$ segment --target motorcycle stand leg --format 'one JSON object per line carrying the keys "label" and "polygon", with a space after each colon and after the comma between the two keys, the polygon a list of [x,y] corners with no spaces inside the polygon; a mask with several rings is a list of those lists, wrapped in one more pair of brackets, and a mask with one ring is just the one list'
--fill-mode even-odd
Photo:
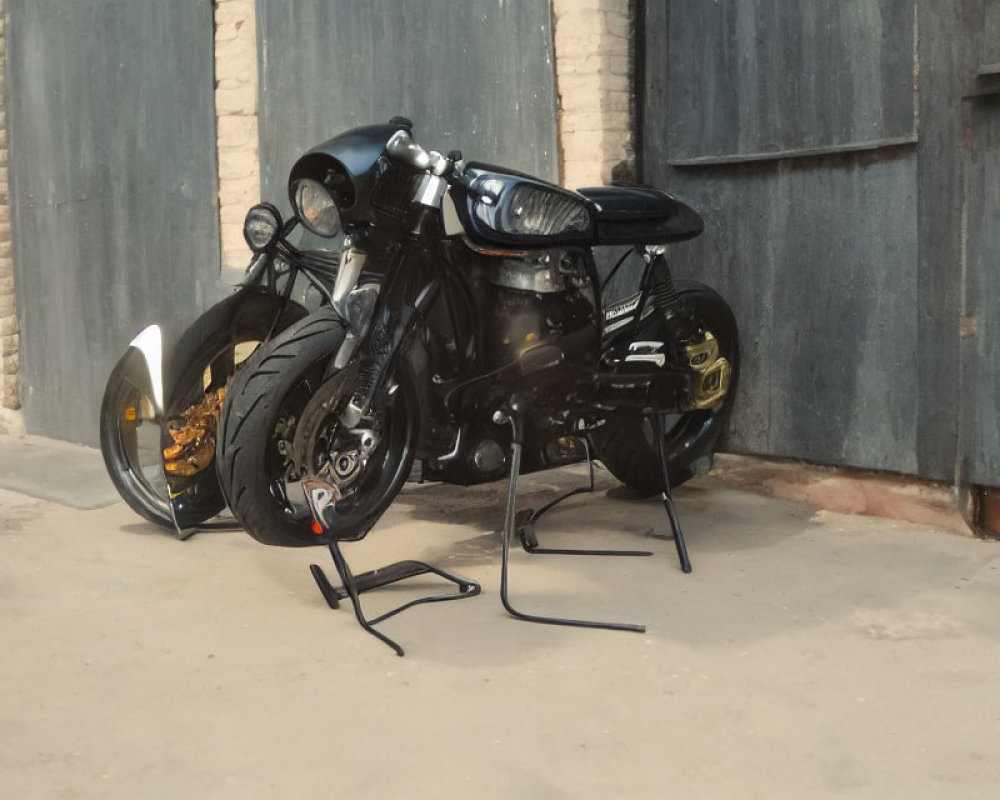
{"label": "motorcycle stand leg", "polygon": [[[400,645],[376,629],[375,625],[413,606],[426,603],[441,602],[475,596],[481,593],[481,586],[476,582],[448,572],[427,563],[413,560],[402,561],[354,576],[341,552],[339,542],[333,539],[328,546],[343,587],[333,587],[320,565],[310,564],[310,571],[330,609],[339,609],[339,600],[350,599],[357,620],[362,628],[391,647],[400,656],[404,656],[404,650]],[[366,618],[360,603],[360,593],[428,573],[436,575],[459,586],[457,593],[427,596],[413,600],[370,620]]]}
{"label": "motorcycle stand leg", "polygon": [[656,438],[662,490],[662,498],[676,548],[682,571],[687,574],[692,572],[692,566],[687,551],[686,545],[673,499],[670,486],[668,461],[665,448],[663,420],[661,415],[653,414],[651,420],[655,440]]}
{"label": "motorcycle stand leg", "polygon": [[515,396],[508,407],[496,413],[493,420],[501,424],[507,422],[511,425],[512,431],[511,465],[503,528],[501,532],[501,602],[505,610],[516,619],[543,624],[645,633],[645,625],[627,623],[605,622],[561,618],[524,613],[514,608],[510,603],[508,589],[509,557],[510,543],[516,527],[516,492],[519,475],[523,440],[523,423]]}
{"label": "motorcycle stand leg", "polygon": [[530,554],[545,554],[624,557],[625,556],[652,556],[653,552],[633,550],[569,549],[540,547],[535,531],[535,526],[541,516],[560,503],[572,496],[583,493],[593,493],[595,488],[594,469],[590,441],[583,435],[577,439],[583,446],[586,454],[589,472],[589,486],[573,489],[557,497],[537,510],[527,509],[518,512],[516,516],[515,527],[523,549]]}

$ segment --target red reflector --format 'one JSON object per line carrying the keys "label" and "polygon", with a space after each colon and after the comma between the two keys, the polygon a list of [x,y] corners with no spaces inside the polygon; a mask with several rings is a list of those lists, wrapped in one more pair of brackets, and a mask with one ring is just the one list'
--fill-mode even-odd
{"label": "red reflector", "polygon": [[320,523],[314,520],[312,524],[312,531],[317,535],[323,535],[324,531]]}

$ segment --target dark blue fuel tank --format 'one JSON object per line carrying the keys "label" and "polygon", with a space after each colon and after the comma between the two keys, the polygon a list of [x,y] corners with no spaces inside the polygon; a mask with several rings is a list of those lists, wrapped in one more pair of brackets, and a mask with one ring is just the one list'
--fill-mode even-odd
{"label": "dark blue fuel tank", "polygon": [[490,165],[471,164],[466,168],[464,185],[456,188],[456,206],[467,236],[478,245],[525,248],[630,244],[665,244],[693,238],[703,231],[703,220],[692,208],[662,191],[649,187],[626,187],[610,186],[581,189],[575,192],[523,174]]}

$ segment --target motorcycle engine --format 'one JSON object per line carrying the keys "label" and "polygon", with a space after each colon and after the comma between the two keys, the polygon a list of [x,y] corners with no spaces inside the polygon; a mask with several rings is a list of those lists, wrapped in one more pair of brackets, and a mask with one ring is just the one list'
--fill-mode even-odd
{"label": "motorcycle engine", "polygon": [[566,274],[573,264],[564,250],[547,250],[521,258],[510,258],[496,259],[490,267],[490,282],[497,286],[524,291],[544,294],[565,291],[567,287],[566,282]]}
{"label": "motorcycle engine", "polygon": [[577,358],[579,349],[587,349],[595,344],[589,341],[577,343],[569,335],[582,330],[595,330],[591,316],[592,307],[577,288],[577,267],[564,251],[550,250],[519,259],[497,259],[490,267],[491,296],[487,304],[489,319],[487,325],[488,356],[493,364],[521,363],[523,373],[543,370],[552,361],[557,363],[565,358]]}

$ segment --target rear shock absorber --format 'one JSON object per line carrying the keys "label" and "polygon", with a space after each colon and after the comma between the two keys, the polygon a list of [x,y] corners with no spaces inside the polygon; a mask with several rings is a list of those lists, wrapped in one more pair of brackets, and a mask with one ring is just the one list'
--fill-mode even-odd
{"label": "rear shock absorber", "polygon": [[664,255],[665,248],[660,247],[647,247],[642,250],[647,263],[646,284],[650,302],[661,314],[674,340],[678,343],[686,343],[696,335],[698,330],[688,305],[678,297],[667,261]]}

